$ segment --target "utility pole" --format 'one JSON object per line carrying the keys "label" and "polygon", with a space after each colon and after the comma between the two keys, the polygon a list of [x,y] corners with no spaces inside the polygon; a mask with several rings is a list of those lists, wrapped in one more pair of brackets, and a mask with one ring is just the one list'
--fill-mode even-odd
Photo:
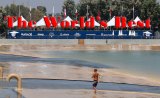
{"label": "utility pole", "polygon": [[112,17],[111,13],[112,9],[112,0],[109,0],[109,4],[110,8],[109,6],[109,11],[110,21]]}
{"label": "utility pole", "polygon": [[101,16],[101,12],[102,6],[101,8],[102,0],[100,0],[100,2],[98,14]]}
{"label": "utility pole", "polygon": [[87,4],[87,21],[88,19],[89,13],[88,12],[89,6]]}
{"label": "utility pole", "polygon": [[54,9],[55,11],[54,6],[54,2],[53,5],[53,10],[52,8],[53,12],[52,10],[52,15],[54,18]]}
{"label": "utility pole", "polygon": [[20,4],[19,7],[19,17],[21,15],[20,8]]}
{"label": "utility pole", "polygon": [[135,10],[134,12],[135,8],[134,10],[134,4],[133,7],[133,21],[135,16],[134,14]]}

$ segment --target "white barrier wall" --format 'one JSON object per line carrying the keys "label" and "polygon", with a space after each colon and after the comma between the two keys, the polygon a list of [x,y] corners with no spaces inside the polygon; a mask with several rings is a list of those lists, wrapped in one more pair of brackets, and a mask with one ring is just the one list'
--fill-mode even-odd
{"label": "white barrier wall", "polygon": [[155,45],[153,44],[157,45],[160,45],[160,39],[109,39],[105,40],[101,39],[103,40],[99,39],[101,40],[93,39],[88,39],[84,42],[87,44],[97,44],[101,45],[108,44],[138,44],[151,45]]}
{"label": "white barrier wall", "polygon": [[[31,45],[35,44],[42,45],[76,45],[78,44],[78,40],[76,39],[0,39],[0,45],[10,45],[25,44]],[[137,44],[152,45],[160,45],[160,39],[106,39],[108,40],[100,39],[85,39],[85,44],[88,45],[94,45],[92,44],[99,45],[114,44]]]}
{"label": "white barrier wall", "polygon": [[60,44],[64,45],[62,44],[67,45],[76,45],[78,42],[78,40],[71,40],[65,39],[61,40],[55,39],[57,40],[51,39],[0,39],[0,44],[3,45],[3,44],[7,45],[11,45],[24,44],[32,45],[33,44],[44,45],[48,45],[46,44],[51,45],[53,44],[54,45],[62,45]]}

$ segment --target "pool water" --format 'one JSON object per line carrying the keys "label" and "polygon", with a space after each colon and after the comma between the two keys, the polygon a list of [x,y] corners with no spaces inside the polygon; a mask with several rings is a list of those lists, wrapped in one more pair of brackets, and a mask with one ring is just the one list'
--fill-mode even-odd
{"label": "pool water", "polygon": [[51,57],[56,58],[60,58],[76,60],[81,60],[91,62],[94,64],[95,63],[102,64],[108,66],[113,67],[118,70],[121,71],[129,73],[136,75],[138,75],[151,78],[153,79],[160,80],[159,76],[160,72],[160,52],[154,51],[36,51],[36,53],[37,53]]}

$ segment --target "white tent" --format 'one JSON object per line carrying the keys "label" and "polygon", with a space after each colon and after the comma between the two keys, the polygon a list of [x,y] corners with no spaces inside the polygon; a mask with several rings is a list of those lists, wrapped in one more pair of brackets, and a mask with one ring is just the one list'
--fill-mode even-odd
{"label": "white tent", "polygon": [[62,21],[68,21],[69,22],[74,21],[68,16]]}
{"label": "white tent", "polygon": [[[70,22],[70,26],[71,25],[71,21],[74,21],[68,16],[62,21],[66,21]],[[80,25],[79,24],[75,24],[76,27],[80,27]]]}
{"label": "white tent", "polygon": [[[80,27],[80,25],[79,24],[75,24],[75,27]],[[58,27],[61,27],[60,23],[58,23]]]}
{"label": "white tent", "polygon": [[108,22],[108,26],[115,26],[115,16]]}
{"label": "white tent", "polygon": [[[110,26],[115,26],[115,16],[107,23],[109,28]],[[140,17],[137,18],[136,21],[138,22],[139,20],[137,19]],[[126,27],[130,27],[126,24]],[[132,26],[136,26],[136,25],[132,25]],[[123,25],[120,23],[120,25]],[[137,20],[138,20],[138,21]]]}
{"label": "white tent", "polygon": [[139,20],[140,21],[142,20],[137,16],[134,21],[136,24]]}
{"label": "white tent", "polygon": [[[94,25],[96,26],[100,26],[100,24],[96,21],[94,19]],[[89,19],[86,21],[90,21],[90,17]]]}
{"label": "white tent", "polygon": [[[70,24],[71,26],[71,21],[74,21],[68,16],[62,21],[68,21]],[[79,27],[79,24],[74,25],[78,27]],[[58,23],[58,27],[60,27],[60,23]]]}
{"label": "white tent", "polygon": [[[18,20],[13,23],[13,27],[19,26],[18,25]],[[21,15],[22,21],[26,21],[28,25],[28,21],[22,16]]]}
{"label": "white tent", "polygon": [[80,24],[75,24],[76,27],[80,27]]}
{"label": "white tent", "polygon": [[[142,20],[137,16],[134,21],[134,22],[137,23],[132,26],[136,26],[138,21],[142,22]],[[144,25],[145,27],[145,22]]]}
{"label": "white tent", "polygon": [[42,26],[46,26],[44,19],[44,17],[46,17],[45,15],[43,18],[39,20],[36,24],[37,27]]}
{"label": "white tent", "polygon": [[[62,21],[66,21],[70,22],[70,26],[71,25],[71,21],[74,21],[68,16]],[[100,24],[98,22],[94,21],[95,26],[100,26]],[[75,24],[76,27],[80,27],[80,24]],[[58,23],[58,27],[60,27],[60,23]],[[90,17],[89,19],[86,21],[90,21]],[[85,24],[84,23],[84,25],[85,25]]]}

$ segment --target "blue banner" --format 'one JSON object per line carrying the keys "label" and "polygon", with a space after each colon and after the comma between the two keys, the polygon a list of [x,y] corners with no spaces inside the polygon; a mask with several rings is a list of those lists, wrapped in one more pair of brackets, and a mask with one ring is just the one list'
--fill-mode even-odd
{"label": "blue banner", "polygon": [[101,31],[84,30],[75,30],[71,31],[73,30],[52,31],[48,30],[40,31],[36,31],[20,30],[11,30],[13,31],[8,31],[8,33],[7,38],[10,39],[138,39],[151,38],[153,36],[152,31],[138,30],[112,30],[114,31],[106,30],[103,31],[99,30]]}

